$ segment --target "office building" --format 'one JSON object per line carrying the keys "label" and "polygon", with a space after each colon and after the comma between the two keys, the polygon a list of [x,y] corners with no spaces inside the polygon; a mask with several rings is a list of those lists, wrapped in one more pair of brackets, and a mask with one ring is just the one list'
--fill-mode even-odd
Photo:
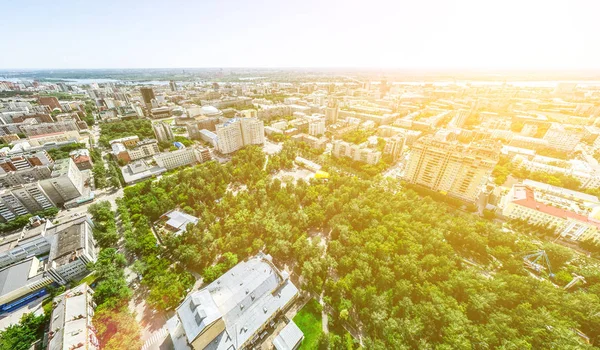
{"label": "office building", "polygon": [[20,170],[6,172],[0,175],[0,186],[5,187],[9,187],[29,183],[48,178],[51,176],[51,165],[45,165],[41,166],[36,166]]}
{"label": "office building", "polygon": [[217,139],[217,149],[222,153],[226,154],[234,152],[248,145],[255,145],[264,144],[264,124],[261,120],[249,118],[235,118],[223,124],[217,125],[216,131]]}
{"label": "office building", "polygon": [[12,155],[8,155],[0,158],[0,174],[27,169],[37,166],[48,166],[53,164],[54,162],[51,157],[46,150],[37,150],[39,151],[23,152]]}
{"label": "office building", "polygon": [[95,305],[93,298],[94,291],[85,283],[66,291],[53,299],[53,307],[48,336],[48,350],[71,350],[75,349],[90,350],[96,350],[100,349],[99,342],[96,336],[95,329],[92,323]]}
{"label": "office building", "polygon": [[94,225],[88,216],[81,216],[73,220],[57,224],[46,229],[46,235],[51,242],[51,246],[48,258],[47,271],[57,283],[63,285],[72,280],[89,272],[88,265],[96,261],[98,249],[94,240],[92,230]]}
{"label": "office building", "polygon": [[112,153],[116,158],[126,164],[126,163],[144,158],[150,157],[160,152],[158,145],[158,140],[150,139],[137,142],[134,147],[128,148],[121,143],[115,142],[116,143],[111,143]]}
{"label": "office building", "polygon": [[423,186],[429,189],[469,202],[475,202],[492,171],[499,159],[499,145],[495,144],[489,145],[482,145],[474,144],[467,146],[454,142],[439,141],[430,136],[426,136],[413,143],[407,166],[403,177],[407,182]]}
{"label": "office building", "polygon": [[173,139],[174,137],[170,124],[163,122],[153,123],[152,126],[153,130],[157,140],[160,142],[167,142]]}
{"label": "office building", "polygon": [[298,295],[298,290],[290,280],[287,272],[281,272],[274,266],[271,256],[262,253],[236,265],[206,287],[190,294],[176,310],[175,315],[166,322],[173,345],[176,350],[203,349],[228,350],[249,349],[259,345],[260,341],[268,334],[268,330],[275,325],[275,319],[289,308]]}

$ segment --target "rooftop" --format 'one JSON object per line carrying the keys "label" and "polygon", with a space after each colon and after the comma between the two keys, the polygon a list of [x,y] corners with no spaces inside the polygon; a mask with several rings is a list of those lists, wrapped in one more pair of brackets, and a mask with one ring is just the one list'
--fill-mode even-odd
{"label": "rooftop", "polygon": [[280,350],[292,350],[297,349],[297,345],[303,340],[304,336],[302,332],[298,326],[291,320],[280,332],[273,342],[275,349]]}

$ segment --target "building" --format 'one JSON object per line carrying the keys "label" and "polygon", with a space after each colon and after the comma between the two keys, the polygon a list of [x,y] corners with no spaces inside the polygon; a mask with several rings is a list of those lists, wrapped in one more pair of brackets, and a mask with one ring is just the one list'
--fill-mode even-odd
{"label": "building", "polygon": [[40,96],[38,99],[38,104],[47,106],[52,110],[57,109],[62,110],[61,106],[57,98],[53,96]]}
{"label": "building", "polygon": [[80,149],[69,152],[69,155],[79,170],[89,170],[93,168],[93,165],[90,154],[88,149]]}
{"label": "building", "polygon": [[290,280],[288,273],[279,271],[272,262],[271,256],[262,253],[238,264],[203,289],[190,294],[176,310],[176,314],[166,322],[175,350],[202,349],[227,350],[248,349],[257,345],[274,325],[276,317],[283,313],[297,298],[298,290]]}
{"label": "building", "polygon": [[171,111],[169,107],[154,107],[156,108],[151,108],[150,113],[152,117],[152,118],[157,119],[169,118],[171,115]]}
{"label": "building", "polygon": [[418,140],[413,145],[404,175],[404,180],[453,197],[470,202],[475,202],[492,171],[498,161],[500,148],[498,144],[488,145],[474,144],[467,146],[454,142],[438,141],[429,135]]}
{"label": "building", "polygon": [[173,139],[174,137],[170,124],[163,122],[153,123],[152,126],[153,130],[157,140],[160,142],[167,142]]}
{"label": "building", "polygon": [[188,224],[196,225],[198,221],[198,218],[188,214],[182,212],[178,210],[171,210],[160,217],[154,225],[157,231],[166,231],[178,236],[185,232]]}
{"label": "building", "polygon": [[85,216],[81,216],[76,219],[53,226],[46,229],[46,235],[51,242],[51,246],[47,263],[47,271],[57,283],[63,285],[72,280],[89,272],[88,265],[96,261],[98,249],[94,240],[92,230],[94,225],[89,217]]}
{"label": "building", "polygon": [[550,128],[547,131],[543,138],[548,142],[548,146],[562,151],[569,152],[573,151],[574,149],[585,136],[585,132],[583,127],[566,125],[558,123],[552,123]]}
{"label": "building", "polygon": [[76,349],[95,350],[100,349],[99,342],[96,336],[92,321],[95,305],[93,301],[93,290],[85,283],[66,291],[53,299],[53,307],[48,336],[48,350],[69,350]]}
{"label": "building", "polygon": [[221,153],[228,154],[236,151],[247,145],[251,145],[264,144],[264,124],[261,120],[250,118],[235,118],[225,123],[216,126],[217,144],[217,148]]}
{"label": "building", "polygon": [[38,181],[41,187],[55,205],[60,205],[66,202],[81,196],[84,194],[84,177],[82,173],[75,164],[71,158],[67,158],[56,161],[50,178]]}
{"label": "building", "polygon": [[176,92],[178,89],[177,85],[175,81],[171,80],[170,82],[169,80],[169,86],[172,92]]}
{"label": "building", "polygon": [[109,143],[111,145],[115,143],[120,143],[127,148],[132,148],[136,146],[139,141],[140,141],[138,136],[127,136],[129,137],[125,137],[118,139],[111,140]]}
{"label": "building", "polygon": [[299,134],[291,136],[291,140],[297,142],[303,142],[310,146],[312,148],[320,149],[324,149],[326,148],[327,140],[325,137],[317,138],[317,137],[305,134]]}
{"label": "building", "polygon": [[52,165],[54,162],[49,154],[44,150],[38,150],[40,151],[26,152],[20,152],[19,154],[9,155],[0,158],[0,174],[15,171],[27,169],[37,166],[45,166]]}
{"label": "building", "polygon": [[561,237],[575,241],[590,239],[598,240],[600,224],[600,204],[597,197],[529,180],[525,180],[523,184],[515,184],[508,193],[501,198],[500,205],[504,217],[511,219],[518,219],[526,221],[534,225],[539,225],[553,227]]}
{"label": "building", "polygon": [[156,98],[153,89],[150,87],[141,87],[140,90],[140,92],[142,96],[143,102],[147,105],[152,105],[152,100],[155,100]]}
{"label": "building", "polygon": [[126,184],[133,184],[144,180],[150,178],[159,176],[163,173],[167,171],[167,169],[163,167],[157,166],[152,166],[148,164],[143,160],[137,160],[121,168],[121,171]]}
{"label": "building", "polygon": [[43,165],[41,166],[36,166],[20,170],[5,172],[4,174],[0,174],[0,186],[5,187],[9,187],[29,183],[48,178],[51,176],[51,165]]}
{"label": "building", "polygon": [[325,134],[326,127],[325,126],[325,120],[323,119],[318,119],[320,120],[309,121],[308,128],[308,134],[313,136],[317,136]]}
{"label": "building", "polygon": [[284,327],[273,341],[273,345],[276,350],[295,350],[299,348],[304,338],[304,335],[298,326],[291,319],[288,324]]}
{"label": "building", "polygon": [[33,136],[66,132],[69,131],[79,131],[80,127],[75,120],[70,119],[68,120],[59,121],[51,123],[46,123],[32,124],[21,126],[20,128],[23,133],[28,136]]}
{"label": "building", "polygon": [[116,142],[111,143],[112,153],[115,158],[120,161],[126,164],[133,161],[149,157],[159,153],[160,151],[157,140],[151,139],[147,139],[149,140],[138,141],[134,147],[127,148],[124,144]]}
{"label": "building", "polygon": [[357,145],[339,140],[333,142],[332,156],[337,157],[346,157],[350,158],[355,161],[369,164],[373,165],[379,163],[381,156],[381,152],[374,149],[368,148],[363,145]]}
{"label": "building", "polygon": [[165,168],[169,170],[183,166],[204,162],[210,160],[211,156],[207,148],[190,147],[177,150],[170,152],[166,152],[157,154],[153,157],[158,166]]}
{"label": "building", "polygon": [[394,136],[385,140],[385,144],[383,153],[392,157],[392,161],[396,162],[401,157],[402,153],[406,139],[404,135],[401,134]]}
{"label": "building", "polygon": [[87,265],[96,261],[96,248],[92,233],[93,224],[87,216],[82,216],[75,219],[54,225],[49,220],[42,226],[5,237],[0,240],[0,311],[8,311],[18,307],[36,298],[47,294],[47,287],[53,283],[64,284],[88,272]]}

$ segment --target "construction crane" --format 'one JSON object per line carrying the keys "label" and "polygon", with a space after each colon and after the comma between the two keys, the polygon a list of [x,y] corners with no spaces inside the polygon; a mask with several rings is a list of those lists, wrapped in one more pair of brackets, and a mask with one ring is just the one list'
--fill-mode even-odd
{"label": "construction crane", "polygon": [[545,251],[546,250],[541,250],[533,252],[527,253],[523,256],[523,260],[526,267],[539,273],[547,268],[550,278],[554,277],[549,259]]}
{"label": "construction crane", "polygon": [[585,284],[587,283],[584,277],[579,275],[575,275],[575,276],[568,284],[563,287],[564,290],[567,290],[574,286],[576,284],[580,282],[584,283]]}

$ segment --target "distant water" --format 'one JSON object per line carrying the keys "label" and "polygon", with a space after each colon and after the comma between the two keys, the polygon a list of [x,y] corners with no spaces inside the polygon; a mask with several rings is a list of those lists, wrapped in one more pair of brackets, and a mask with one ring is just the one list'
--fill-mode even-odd
{"label": "distant water", "polygon": [[[102,84],[107,83],[113,83],[128,84],[132,85],[136,84],[147,85],[168,85],[169,81],[126,81],[114,79],[96,78],[98,79],[70,79],[56,78],[56,80],[61,80],[67,84],[74,85],[88,85],[94,83]],[[16,83],[26,81],[32,81],[36,79],[26,77],[12,78],[6,78],[0,77],[0,80],[14,82]]]}

